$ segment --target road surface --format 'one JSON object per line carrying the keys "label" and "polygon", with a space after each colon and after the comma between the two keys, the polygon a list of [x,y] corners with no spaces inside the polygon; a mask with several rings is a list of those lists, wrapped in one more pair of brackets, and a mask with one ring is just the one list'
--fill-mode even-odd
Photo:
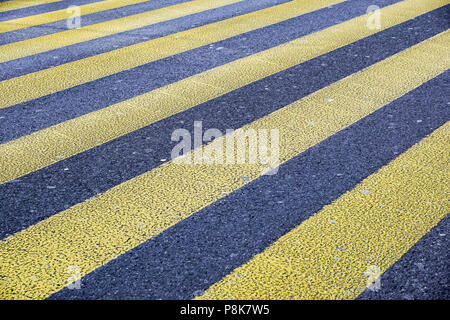
{"label": "road surface", "polygon": [[0,1],[0,299],[450,299],[449,219],[450,99],[450,6],[446,0],[163,0]]}

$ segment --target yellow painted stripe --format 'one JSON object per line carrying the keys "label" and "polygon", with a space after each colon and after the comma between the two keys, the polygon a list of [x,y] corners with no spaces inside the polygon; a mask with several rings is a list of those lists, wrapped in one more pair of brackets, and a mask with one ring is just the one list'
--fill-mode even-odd
{"label": "yellow painted stripe", "polygon": [[[132,68],[176,54],[183,52],[263,27],[322,8],[328,5],[345,1],[343,0],[307,0],[300,3],[295,1],[257,11],[240,16],[148,41],[65,64],[0,82],[0,92],[4,93],[0,100],[0,109],[40,97]],[[213,1],[217,4],[223,4],[223,1]],[[4,58],[0,58],[0,62],[4,61]]]}
{"label": "yellow painted stripe", "polygon": [[224,6],[243,1],[241,0],[223,0],[219,1],[211,0],[194,0],[187,2],[175,5],[124,17],[119,19],[111,20],[96,24],[52,34],[0,46],[0,63],[32,55],[99,38],[143,27],[170,20]]}
{"label": "yellow painted stripe", "polygon": [[[0,242],[0,299],[29,298],[37,299],[44,298],[64,287],[68,276],[67,271],[70,266],[78,266],[82,277],[221,198],[259,177],[266,168],[264,164],[206,165],[195,165],[181,164],[170,161],[155,169],[121,184],[91,199],[72,207],[7,238]],[[446,70],[450,64],[449,60],[434,61],[431,57],[441,56],[448,39],[449,32],[443,33],[342,80],[248,125],[243,129],[278,129],[280,135],[279,150],[281,164],[392,101]],[[359,93],[364,94],[377,89],[377,99],[361,101],[346,94],[355,88],[356,84],[360,84]],[[220,146],[227,152],[225,137],[192,152],[196,154]],[[419,72],[407,71],[411,61],[415,62]],[[384,79],[388,71],[391,77]]]}
{"label": "yellow painted stripe", "polygon": [[[175,83],[78,118],[70,120],[7,143],[0,145],[0,184],[13,180],[62,160],[141,128],[251,83],[358,40],[381,30],[371,30],[365,27],[367,16],[362,16],[282,45],[210,70]],[[416,1],[407,1],[382,9],[381,12],[384,17],[396,17],[382,24],[383,28],[387,28],[414,17],[445,3],[436,1],[428,3],[428,6],[402,17],[395,16],[397,12],[405,12],[415,7]],[[435,59],[438,61],[448,56],[448,50],[437,50],[443,54]]]}
{"label": "yellow painted stripe", "polygon": [[[68,19],[70,15],[67,11],[67,9],[58,10],[26,17],[18,18],[0,22],[0,33],[15,31],[21,29]],[[150,0],[106,0],[79,6],[81,12],[81,16],[103,11],[119,8],[140,3],[147,2]]]}
{"label": "yellow painted stripe", "polygon": [[376,173],[368,177],[354,189],[348,192],[285,235],[264,251],[211,287],[199,299],[354,299],[373,283],[381,273],[385,271],[397,261],[418,241],[449,214],[450,173],[449,169],[450,149],[450,121]]}
{"label": "yellow painted stripe", "polygon": [[49,3],[58,2],[62,0],[21,0],[20,1],[16,0],[12,0],[10,1],[0,2],[0,12],[4,12],[14,10],[45,4]]}

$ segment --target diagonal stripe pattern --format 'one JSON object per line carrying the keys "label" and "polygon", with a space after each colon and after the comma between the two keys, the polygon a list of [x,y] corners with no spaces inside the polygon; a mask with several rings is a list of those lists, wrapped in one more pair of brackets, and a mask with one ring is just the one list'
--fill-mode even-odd
{"label": "diagonal stripe pattern", "polygon": [[[173,84],[76,119],[68,121],[0,146],[0,163],[3,169],[0,175],[0,183],[4,183],[83,151],[187,109],[262,78],[286,69],[374,33],[375,31],[365,28],[366,17],[361,17],[277,47],[191,77]],[[386,14],[398,12],[404,9],[404,5],[387,8]],[[405,19],[402,17],[389,20],[394,25],[401,22]],[[18,165],[24,157],[30,160],[25,165]],[[345,40],[336,37],[336,34],[347,34]],[[37,150],[48,149],[44,155]]]}
{"label": "diagonal stripe pattern", "polygon": [[4,62],[43,52],[52,50],[82,42],[143,27],[149,25],[185,16],[238,2],[242,0],[229,0],[218,2],[207,0],[195,0],[190,2],[133,15],[119,19],[61,32],[54,34],[31,39],[1,46],[1,51],[0,62]]}
{"label": "diagonal stripe pattern", "polygon": [[[119,49],[59,66],[0,82],[0,91],[8,93],[1,101],[0,108],[4,108],[78,85],[164,58],[168,56],[183,52],[216,42],[292,18],[324,7],[343,0],[328,0],[324,2],[308,1],[308,5],[300,5],[296,2],[265,9],[219,22],[156,39]],[[22,90],[21,87],[26,87],[33,83],[33,90]],[[10,58],[2,58],[0,62],[7,62]],[[94,70],[90,65],[97,65]],[[50,86],[49,79],[53,79]],[[438,5],[443,5],[440,1]]]}
{"label": "diagonal stripe pattern", "polygon": [[[64,20],[68,18],[68,9],[61,9],[63,10],[58,10],[26,17],[8,20],[0,23],[0,33],[9,32],[22,29],[54,22]],[[98,2],[90,3],[85,5],[79,6],[80,12],[83,15],[119,8],[130,5],[142,3],[149,0],[105,0]]]}
{"label": "diagonal stripe pattern", "polygon": [[16,1],[10,0],[8,1],[2,2],[0,5],[0,12],[4,12],[21,9],[39,5],[44,4],[60,1],[62,0],[43,0],[33,1],[29,0],[25,1]]}
{"label": "diagonal stripe pattern", "polygon": [[[404,96],[431,80],[445,75],[450,66],[450,34],[447,30],[341,79],[244,126],[239,130],[200,145],[181,158],[169,161],[91,198],[30,225],[0,241],[0,299],[45,299],[71,285],[71,272],[76,269],[78,280],[93,273],[104,272],[101,268],[149,241],[158,241],[158,236],[189,218],[251,184],[266,174],[272,174],[301,154]],[[433,133],[336,200],[278,240],[265,250],[209,288],[199,299],[355,299],[368,287],[366,272],[372,265],[385,272],[440,221],[448,215],[448,128],[448,122]],[[235,60],[120,102],[34,132],[0,145],[0,186],[18,183],[32,174],[114,141],[147,127],[170,122],[172,118],[197,109],[201,105],[268,79],[344,47],[349,46],[448,5],[444,0],[421,1],[417,0],[386,1],[373,12],[364,7],[359,16],[336,22],[333,26]],[[23,103],[39,111],[39,98],[62,92],[71,100],[70,89],[102,79],[219,42],[225,42],[253,31],[281,24],[293,24],[294,20],[325,9],[338,11],[357,1],[329,0],[267,2],[267,8],[211,23],[205,21],[190,29],[5,80],[0,82],[0,121],[13,126],[2,113]],[[229,0],[223,1],[191,0],[73,30],[61,30],[49,35],[0,46],[0,64],[16,59],[32,59],[36,55],[87,41],[144,27],[158,28],[160,24],[233,5],[237,7],[248,0]],[[279,135],[277,163],[207,164],[208,157],[219,150],[236,156],[233,143],[242,131],[276,131]],[[66,19],[63,9],[0,22],[0,32],[5,34]],[[146,1],[105,1],[82,4],[83,15],[110,10],[126,10],[128,6]],[[28,1],[18,5],[9,0],[0,11],[26,8]],[[186,163],[186,159],[204,161],[200,164]],[[101,174],[109,174],[99,161]],[[379,26],[370,25],[377,18],[381,18]]]}
{"label": "diagonal stripe pattern", "polygon": [[375,283],[380,274],[387,269],[404,254],[423,236],[448,214],[449,175],[447,162],[450,157],[450,151],[447,145],[450,138],[450,123],[448,122],[423,141],[413,147],[376,173],[366,179],[358,186],[284,236],[265,251],[209,289],[200,299],[353,299]]}

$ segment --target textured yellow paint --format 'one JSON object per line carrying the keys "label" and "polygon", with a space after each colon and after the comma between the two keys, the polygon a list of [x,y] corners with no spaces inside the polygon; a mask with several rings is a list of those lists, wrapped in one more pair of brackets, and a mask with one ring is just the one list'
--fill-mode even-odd
{"label": "textured yellow paint", "polygon": [[[191,50],[213,42],[222,40],[298,16],[345,0],[326,0],[320,1],[308,0],[301,3],[291,2],[242,15],[218,22],[129,46],[47,69],[28,74],[0,82],[0,91],[2,95],[0,101],[0,109],[37,98],[107,76],[179,53]],[[223,4],[223,1],[215,2],[217,4]],[[15,57],[20,57],[20,51]],[[4,50],[0,50],[0,56]],[[0,62],[5,61],[1,57]]]}
{"label": "textured yellow paint", "polygon": [[374,282],[369,280],[368,272],[376,275],[376,269],[384,272],[399,259],[421,238],[449,213],[450,173],[449,169],[450,149],[450,121],[425,139],[394,160],[389,164],[367,178],[354,189],[346,193],[332,204],[327,206],[277,241],[264,251],[211,287],[199,299],[354,299]]}
{"label": "textured yellow paint", "polygon": [[209,0],[195,0],[175,5],[141,13],[78,28],[79,29],[72,29],[52,34],[12,43],[0,46],[0,63],[52,50],[119,33],[151,25],[201,12],[231,4],[243,1],[241,0],[223,0],[219,1]]}
{"label": "textured yellow paint", "polygon": [[62,1],[63,0],[19,0],[21,1],[16,0],[12,0],[10,1],[0,2],[0,12],[4,12],[14,10],[21,9],[25,8],[39,5],[44,4]]}
{"label": "textured yellow paint", "polygon": [[[14,31],[34,26],[50,23],[67,19],[71,15],[67,12],[67,8],[66,9],[58,10],[30,16],[8,20],[0,22],[0,33]],[[148,1],[150,0],[105,0],[102,1],[91,3],[84,5],[80,5],[79,8],[81,11],[81,16],[98,12],[119,8]]]}
{"label": "textured yellow paint", "polygon": [[[67,270],[72,265],[78,266],[82,277],[221,198],[259,177],[266,168],[265,164],[205,165],[194,165],[180,164],[170,161],[155,169],[119,185],[89,200],[74,206],[9,237],[0,242],[0,299],[28,298],[41,299],[63,288],[68,277]],[[349,86],[357,80],[362,84],[360,91],[362,95],[375,84],[385,81],[389,89],[378,89],[378,96],[387,96],[393,100],[447,69],[449,64],[435,64],[426,62],[430,50],[445,42],[448,33],[443,33],[327,87],[248,125],[243,129],[278,129],[280,133],[280,163],[283,163],[381,107],[377,101],[362,101],[345,96]],[[415,62],[423,68],[421,73],[412,73],[400,68],[396,70],[398,78],[383,79],[386,66],[399,67],[411,56],[422,58]],[[192,152],[196,153],[221,144],[227,153],[224,137]]]}
{"label": "textured yellow paint", "polygon": [[[253,82],[360,39],[376,32],[365,27],[367,16],[363,16],[307,36],[210,70],[98,111],[59,124],[7,143],[0,145],[0,184],[10,181],[82,152],[190,108]],[[448,59],[448,47],[442,43],[437,45],[428,54],[427,58],[420,65],[413,62],[421,56],[420,51],[417,55],[414,50],[404,58],[412,62],[399,67],[406,70],[422,71],[418,68],[441,68],[440,63],[445,63]],[[346,95],[360,95],[357,81],[347,88]],[[383,16],[394,14],[397,7],[393,6],[380,10]],[[404,17],[391,21],[391,25],[384,25],[385,28],[404,21]],[[365,93],[375,99],[385,99],[382,97],[376,98],[377,90],[372,95],[370,91]],[[346,37],[337,37],[336,34],[346,34]],[[386,77],[392,74],[386,70]],[[375,100],[383,104],[383,100]],[[418,15],[424,12],[414,12]],[[425,61],[430,61],[430,67]]]}

